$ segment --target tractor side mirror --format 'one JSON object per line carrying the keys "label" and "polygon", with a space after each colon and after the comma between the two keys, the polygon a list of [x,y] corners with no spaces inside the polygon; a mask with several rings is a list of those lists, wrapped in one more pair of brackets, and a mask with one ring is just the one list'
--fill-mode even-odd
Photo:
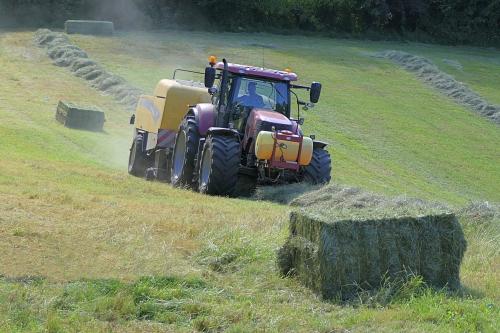
{"label": "tractor side mirror", "polygon": [[212,88],[214,84],[216,76],[216,69],[212,67],[207,67],[205,68],[205,72],[204,83],[206,88]]}
{"label": "tractor side mirror", "polygon": [[310,93],[310,102],[313,103],[317,103],[319,100],[321,92],[322,85],[318,82],[314,82],[311,84]]}

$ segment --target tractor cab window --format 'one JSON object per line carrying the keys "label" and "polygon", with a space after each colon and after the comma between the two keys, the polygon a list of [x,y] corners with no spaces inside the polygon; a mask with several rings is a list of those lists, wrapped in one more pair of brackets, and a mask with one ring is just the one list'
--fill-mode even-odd
{"label": "tractor cab window", "polygon": [[231,86],[229,96],[232,102],[228,104],[230,108],[230,119],[238,130],[243,132],[245,128],[247,119],[251,111],[255,108],[265,109],[279,112],[289,117],[289,88],[287,82],[261,80],[238,76],[235,76],[231,81]]}
{"label": "tractor cab window", "polygon": [[258,108],[273,110],[282,113],[286,115],[288,110],[288,85],[284,82],[279,82],[258,80],[245,77],[241,77],[233,83],[233,105],[251,109]]}

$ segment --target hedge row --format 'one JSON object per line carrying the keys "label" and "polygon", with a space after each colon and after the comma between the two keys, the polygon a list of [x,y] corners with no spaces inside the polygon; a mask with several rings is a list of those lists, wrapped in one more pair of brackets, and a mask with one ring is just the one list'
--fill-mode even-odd
{"label": "hedge row", "polygon": [[143,0],[1,0],[0,5],[0,25],[47,26],[61,26],[66,19],[90,19],[113,20],[117,28],[168,28],[174,26],[201,28],[209,27],[232,31],[282,31],[297,30],[328,33],[344,33],[354,35],[376,34],[383,35],[388,33],[406,36],[427,36],[434,39],[451,43],[465,43],[500,44],[500,0],[254,0]]}

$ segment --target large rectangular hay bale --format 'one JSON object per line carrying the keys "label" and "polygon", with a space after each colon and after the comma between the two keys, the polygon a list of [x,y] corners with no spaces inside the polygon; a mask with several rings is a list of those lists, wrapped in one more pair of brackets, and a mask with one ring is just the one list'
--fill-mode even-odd
{"label": "large rectangular hay bale", "polygon": [[114,23],[107,21],[102,21],[80,20],[67,20],[65,23],[65,30],[67,34],[77,34],[100,35],[113,35],[114,31]]}
{"label": "large rectangular hay bale", "polygon": [[102,131],[105,120],[104,112],[95,109],[89,108],[84,108],[80,107],[68,102],[64,101],[60,101],[58,104],[55,117],[56,117],[56,120],[63,124],[67,127],[72,128],[89,130],[94,131]]}
{"label": "large rectangular hay bale", "polygon": [[386,278],[400,278],[402,274],[414,274],[422,276],[425,282],[432,286],[441,287],[456,288],[460,287],[459,272],[460,264],[466,248],[466,244],[462,230],[455,216],[448,213],[414,217],[402,217],[348,220],[344,219],[336,220],[304,210],[290,213],[290,237],[278,253],[278,263],[283,274],[294,273],[302,283],[313,290],[324,299],[349,299],[357,293],[360,287],[365,290],[378,288]]}

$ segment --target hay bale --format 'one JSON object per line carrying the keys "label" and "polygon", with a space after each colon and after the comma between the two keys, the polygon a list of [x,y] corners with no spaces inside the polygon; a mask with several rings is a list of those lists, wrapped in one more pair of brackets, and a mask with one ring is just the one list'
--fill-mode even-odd
{"label": "hay bale", "polygon": [[404,275],[421,275],[426,283],[432,286],[454,289],[460,287],[459,272],[460,264],[466,248],[466,244],[462,230],[455,216],[449,213],[441,206],[432,204],[428,205],[418,200],[388,199],[353,189],[342,189],[332,186],[306,195],[297,201],[307,201],[308,207],[299,209],[290,214],[290,235],[283,247],[278,252],[278,263],[281,273],[285,275],[293,274],[305,285],[313,290],[324,299],[349,299],[362,289],[375,289],[383,284],[384,279],[400,278]]}
{"label": "hay bale", "polygon": [[67,127],[72,128],[82,129],[94,131],[102,131],[104,122],[105,122],[104,112],[95,109],[89,108],[82,108],[70,103],[64,101],[60,101],[57,108],[55,118],[56,116],[56,120],[63,124]]}
{"label": "hay bale", "polygon": [[114,31],[114,23],[107,21],[102,21],[80,20],[67,20],[65,23],[65,30],[67,34],[77,34],[100,35],[113,35]]}

